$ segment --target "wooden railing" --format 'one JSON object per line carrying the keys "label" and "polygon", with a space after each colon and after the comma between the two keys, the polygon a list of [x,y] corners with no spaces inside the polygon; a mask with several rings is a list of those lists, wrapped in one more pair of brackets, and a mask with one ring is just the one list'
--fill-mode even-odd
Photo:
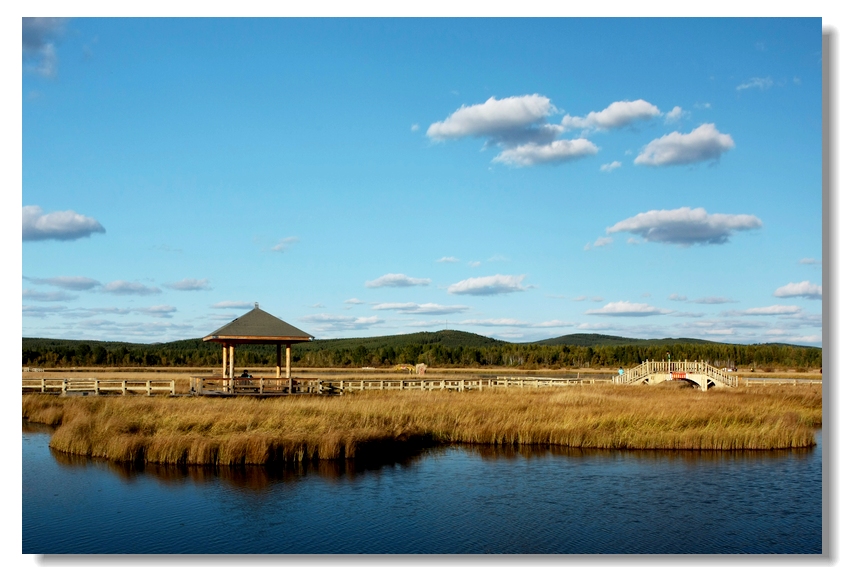
{"label": "wooden railing", "polygon": [[69,380],[62,378],[23,378],[22,383],[22,393],[41,393],[67,395],[86,395],[90,394],[97,395],[109,393],[117,393],[124,395],[141,393],[150,396],[154,393],[165,393],[169,395],[175,395],[175,380],[144,380],[140,379],[120,380],[78,379]]}
{"label": "wooden railing", "polygon": [[[492,388],[527,388],[558,387],[612,382],[610,378],[573,379],[546,377],[453,377],[415,376],[414,377],[370,378],[310,378],[292,377],[292,393],[333,394],[343,394],[348,392],[378,390],[446,390],[457,391],[480,390]],[[220,377],[194,376],[191,380],[191,395],[276,395],[289,394],[290,380],[285,378],[271,378],[261,377],[228,379]]]}
{"label": "wooden railing", "polygon": [[613,382],[619,384],[628,384],[636,382],[654,374],[682,373],[687,374],[699,374],[717,381],[728,386],[735,387],[739,381],[738,376],[730,374],[703,361],[647,361],[614,377]]}

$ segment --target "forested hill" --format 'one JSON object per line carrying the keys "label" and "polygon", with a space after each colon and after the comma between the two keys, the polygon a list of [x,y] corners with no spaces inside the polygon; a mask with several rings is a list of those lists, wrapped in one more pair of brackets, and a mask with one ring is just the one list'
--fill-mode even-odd
{"label": "forested hill", "polygon": [[[513,343],[455,330],[389,336],[320,340],[293,345],[292,362],[297,367],[389,367],[403,363],[414,364],[422,362],[434,367],[508,367],[529,369],[548,368],[616,367],[635,365],[645,360],[664,360],[669,356],[674,360],[704,360],[718,366],[746,366],[805,369],[821,368],[823,351],[819,348],[779,344],[740,345],[682,338],[645,340],[594,334],[574,334],[532,343]],[[22,365],[48,368],[82,366],[122,366],[207,367],[221,365],[221,347],[217,344],[195,339],[149,344],[33,338],[22,338]],[[271,345],[242,345],[237,348],[237,366],[270,366],[275,364],[275,347]]]}
{"label": "forested hill", "polygon": [[681,343],[694,344],[716,344],[711,341],[689,338],[642,339],[638,339],[598,334],[572,334],[538,341],[532,344],[545,345],[558,345],[593,346],[626,345],[660,345]]}

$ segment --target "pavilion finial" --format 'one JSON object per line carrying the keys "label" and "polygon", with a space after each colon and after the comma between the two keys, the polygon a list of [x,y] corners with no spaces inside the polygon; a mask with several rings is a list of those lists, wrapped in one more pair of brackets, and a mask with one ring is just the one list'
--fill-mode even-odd
{"label": "pavilion finial", "polygon": [[257,302],[255,302],[254,307],[255,305],[255,309],[259,309],[259,303]]}

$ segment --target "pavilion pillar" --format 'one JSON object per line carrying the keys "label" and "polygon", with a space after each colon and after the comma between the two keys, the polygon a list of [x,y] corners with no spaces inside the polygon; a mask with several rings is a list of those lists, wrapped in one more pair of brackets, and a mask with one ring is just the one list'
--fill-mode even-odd
{"label": "pavilion pillar", "polygon": [[229,347],[230,350],[229,355],[229,392],[233,393],[234,387],[234,346],[232,343]]}
{"label": "pavilion pillar", "polygon": [[222,348],[222,369],[223,385],[225,379],[227,375],[227,345],[223,343]]}
{"label": "pavilion pillar", "polygon": [[281,373],[281,343],[276,343],[276,378],[280,379]]}
{"label": "pavilion pillar", "polygon": [[290,360],[291,358],[291,347],[290,343],[286,343],[286,366],[285,364],[286,372],[286,377],[289,382],[289,389],[290,395],[293,391],[293,382],[291,376]]}

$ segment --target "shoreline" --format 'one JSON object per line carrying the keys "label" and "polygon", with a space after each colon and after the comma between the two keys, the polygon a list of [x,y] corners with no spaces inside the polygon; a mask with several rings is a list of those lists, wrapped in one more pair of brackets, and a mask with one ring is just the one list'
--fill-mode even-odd
{"label": "shoreline", "polygon": [[672,387],[637,388],[606,385],[552,393],[542,391],[449,393],[445,392],[365,392],[336,398],[232,399],[118,397],[68,398],[36,394],[23,395],[23,419],[57,426],[49,446],[63,452],[125,462],[216,465],[268,464],[357,458],[365,454],[388,454],[415,447],[451,444],[509,446],[554,446],[587,449],[733,451],[803,448],[815,445],[814,429],[822,426],[822,398],[815,388],[791,386],[704,392]]}

